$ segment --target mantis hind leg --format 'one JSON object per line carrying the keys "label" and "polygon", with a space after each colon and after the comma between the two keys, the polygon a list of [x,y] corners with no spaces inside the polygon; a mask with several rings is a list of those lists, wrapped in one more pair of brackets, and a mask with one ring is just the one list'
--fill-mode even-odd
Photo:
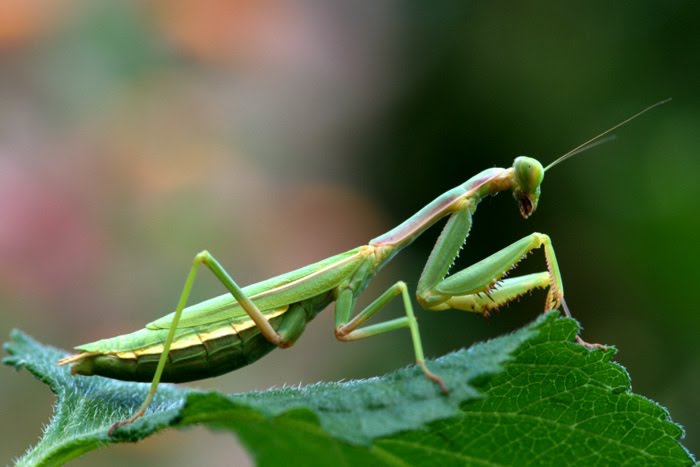
{"label": "mantis hind leg", "polygon": [[144,415],[155,394],[167,362],[170,348],[175,336],[179,321],[188,299],[200,264],[204,264],[221,282],[225,286],[255,323],[260,330],[262,335],[272,343],[279,346],[286,346],[291,344],[303,330],[303,324],[299,326],[293,326],[289,330],[289,342],[273,328],[266,317],[242,290],[213,256],[207,250],[196,255],[184,285],[170,328],[163,346],[163,350],[160,358],[147,396],[142,405],[132,417],[115,423],[110,428],[108,432],[110,436],[119,427],[133,422]]}
{"label": "mantis hind leg", "polygon": [[[429,370],[425,362],[419,328],[414,313],[407,287],[403,281],[399,281],[388,289],[374,301],[353,318],[349,319],[355,304],[355,292],[350,288],[343,289],[339,294],[336,306],[336,338],[341,341],[346,342],[354,341],[398,329],[408,327],[411,334],[417,364],[429,380],[437,384],[443,393],[448,393],[446,385],[441,378]],[[365,322],[400,294],[402,298],[406,316],[404,317],[362,327]]]}

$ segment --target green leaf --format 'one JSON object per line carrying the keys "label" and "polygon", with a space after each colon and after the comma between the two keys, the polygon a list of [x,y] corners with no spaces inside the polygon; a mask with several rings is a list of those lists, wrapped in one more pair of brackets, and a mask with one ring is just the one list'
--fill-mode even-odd
{"label": "green leaf", "polygon": [[143,401],[149,385],[116,381],[98,377],[70,376],[68,369],[54,364],[65,352],[40,344],[17,330],[5,347],[10,356],[3,363],[30,371],[57,395],[56,413],[40,442],[19,461],[20,465],[58,465],[99,447],[118,442],[137,441],[165,428],[199,424],[236,433],[260,465],[326,465],[331,461],[349,464],[400,465],[566,464],[693,465],[693,456],[679,443],[684,431],[671,421],[666,410],[648,399],[631,393],[629,378],[623,367],[609,361],[615,350],[591,351],[572,342],[579,327],[575,321],[550,312],[519,331],[428,362],[431,368],[443,377],[451,391],[446,397],[413,366],[379,378],[230,395],[179,388],[163,384],[145,417],[116,431],[112,439],[105,434],[111,423],[129,417]]}

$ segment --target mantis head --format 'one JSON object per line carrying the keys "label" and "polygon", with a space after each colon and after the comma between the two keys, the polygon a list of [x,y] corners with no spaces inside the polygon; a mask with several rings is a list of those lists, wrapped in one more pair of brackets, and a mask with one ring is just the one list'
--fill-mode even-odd
{"label": "mantis head", "polygon": [[543,179],[545,170],[540,162],[530,157],[521,156],[516,158],[513,164],[513,195],[518,204],[520,212],[524,218],[528,218],[536,210],[540,194],[540,186]]}
{"label": "mantis head", "polygon": [[539,161],[529,157],[521,156],[516,158],[513,164],[513,195],[518,203],[521,214],[524,218],[528,218],[537,208],[540,192],[540,186],[546,171],[575,155],[582,153],[594,147],[612,140],[614,136],[604,137],[613,131],[650,110],[671,100],[669,97],[644,109],[561,156],[544,168]]}

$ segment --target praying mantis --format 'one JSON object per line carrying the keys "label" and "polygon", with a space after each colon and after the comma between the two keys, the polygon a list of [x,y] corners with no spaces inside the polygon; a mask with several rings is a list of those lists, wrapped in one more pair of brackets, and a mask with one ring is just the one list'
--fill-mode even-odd
{"label": "praying mantis", "polygon": [[[144,415],[161,382],[186,382],[215,376],[235,370],[254,362],[275,348],[289,348],[300,337],[307,323],[334,301],[335,338],[346,343],[404,328],[410,329],[417,367],[444,393],[449,392],[443,380],[426,366],[420,334],[406,282],[398,281],[362,310],[353,315],[358,297],[378,272],[402,250],[442,218],[448,219],[429,256],[417,284],[416,295],[421,308],[434,311],[456,309],[486,314],[535,289],[548,289],[544,311],[563,308],[567,316],[571,316],[565,302],[562,278],[551,239],[548,235],[535,232],[466,268],[448,276],[452,265],[468,236],[477,206],[484,197],[511,190],[523,218],[528,219],[537,209],[545,173],[561,162],[607,140],[604,136],[669,99],[650,106],[563,155],[546,167],[534,158],[519,156],[510,168],[489,168],[439,196],[397,227],[373,239],[369,243],[293,271],[241,288],[217,260],[206,250],[196,255],[174,312],[152,322],[139,331],[79,346],[79,353],[58,360],[58,365],[72,364],[71,374],[98,375],[120,380],[152,382],[147,397],[132,417],[115,423],[109,430],[110,435],[119,427],[133,422]],[[185,308],[200,265],[207,267],[227,289],[228,293]],[[517,277],[505,277],[528,253],[543,247],[547,270]],[[374,324],[364,323],[400,295],[406,316]],[[589,344],[577,337],[578,342],[589,347],[603,347],[597,344]]]}

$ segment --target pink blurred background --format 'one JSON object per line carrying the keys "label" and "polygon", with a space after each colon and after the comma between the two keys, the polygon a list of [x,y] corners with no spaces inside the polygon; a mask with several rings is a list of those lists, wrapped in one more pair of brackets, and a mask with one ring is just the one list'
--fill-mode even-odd
{"label": "pink blurred background", "polygon": [[[391,7],[324,5],[271,1],[163,1],[141,2],[37,1],[4,1],[0,7],[1,112],[0,169],[0,287],[3,309],[0,321],[3,337],[13,326],[63,348],[134,329],[172,309],[194,254],[207,247],[245,284],[284,272],[364,242],[391,226],[389,217],[355,186],[365,169],[353,161],[354,137],[391,99],[392,69],[390,65],[394,23]],[[196,385],[234,392],[279,385],[315,382],[334,372],[333,378],[344,377],[343,364],[370,356],[372,344],[347,348],[338,355],[325,349],[335,343],[330,313],[322,315],[293,352],[282,352],[247,370]],[[138,446],[122,446],[87,456],[83,464],[187,465],[193,463],[239,465],[248,460],[230,437],[200,431],[161,435]],[[3,369],[2,406],[21,406],[23,416],[0,434],[4,462],[34,442],[50,413],[51,394],[25,372],[16,376]],[[224,292],[214,279],[203,274],[194,294],[199,299]],[[361,33],[354,29],[362,16]]]}

